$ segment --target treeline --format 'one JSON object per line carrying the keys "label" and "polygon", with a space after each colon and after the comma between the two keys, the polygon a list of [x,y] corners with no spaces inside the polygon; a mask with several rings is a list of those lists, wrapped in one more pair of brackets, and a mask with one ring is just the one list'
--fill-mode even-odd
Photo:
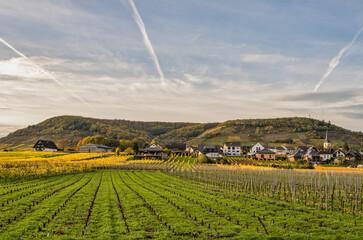
{"label": "treeline", "polygon": [[96,144],[105,145],[113,148],[114,149],[118,149],[123,152],[124,151],[129,148],[130,148],[134,151],[138,151],[140,148],[144,148],[147,144],[148,142],[143,138],[135,138],[131,140],[123,139],[119,140],[107,138],[107,137],[101,135],[98,135],[94,136],[90,136],[86,137],[78,142],[77,147],[77,151],[79,151],[80,146],[88,144]]}

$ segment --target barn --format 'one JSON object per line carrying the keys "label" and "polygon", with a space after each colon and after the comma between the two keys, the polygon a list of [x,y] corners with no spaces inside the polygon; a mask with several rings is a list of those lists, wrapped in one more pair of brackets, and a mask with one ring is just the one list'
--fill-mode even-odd
{"label": "barn", "polygon": [[112,152],[112,148],[108,146],[96,144],[88,144],[80,146],[79,151],[79,152],[84,153],[97,153],[108,152]]}
{"label": "barn", "polygon": [[33,147],[34,151],[39,151],[54,152],[58,151],[58,147],[56,145],[53,141],[43,140],[38,140],[34,146]]}

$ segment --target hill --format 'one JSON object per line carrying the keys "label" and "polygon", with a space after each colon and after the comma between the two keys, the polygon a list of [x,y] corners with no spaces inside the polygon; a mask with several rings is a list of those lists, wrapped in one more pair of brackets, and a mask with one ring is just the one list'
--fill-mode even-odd
{"label": "hill", "polygon": [[102,135],[112,139],[128,139],[141,138],[147,141],[151,141],[153,139],[162,144],[173,142],[186,142],[190,145],[207,144],[221,144],[225,141],[241,141],[243,144],[248,145],[259,142],[271,145],[279,145],[283,144],[296,145],[313,145],[322,144],[324,140],[326,132],[329,131],[329,136],[334,146],[342,146],[346,141],[349,146],[359,149],[363,148],[363,133],[351,131],[327,122],[321,121],[315,119],[295,117],[291,118],[259,119],[232,120],[220,123],[200,123],[170,122],[149,122],[122,120],[115,120],[88,118],[77,116],[61,116],[51,118],[40,123],[14,132],[5,137],[0,139],[1,146],[12,147],[17,146],[28,147],[35,143],[38,139],[48,139],[56,142],[65,139],[69,140],[72,144],[76,144],[79,140],[89,136]]}

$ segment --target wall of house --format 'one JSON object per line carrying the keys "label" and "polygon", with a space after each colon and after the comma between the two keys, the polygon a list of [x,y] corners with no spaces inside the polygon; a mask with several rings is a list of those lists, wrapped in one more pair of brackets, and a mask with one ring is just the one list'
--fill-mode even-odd
{"label": "wall of house", "polygon": [[111,152],[111,149],[100,148],[95,146],[80,146],[79,152],[84,153],[98,153],[107,152]]}
{"label": "wall of house", "polygon": [[262,159],[275,160],[275,154],[264,154],[256,153],[256,158],[258,159]]}
{"label": "wall of house", "polygon": [[223,153],[228,156],[241,156],[241,147],[230,147],[224,146],[223,149]]}
{"label": "wall of house", "polygon": [[265,148],[260,144],[258,143],[253,146],[252,147],[250,151],[250,152],[254,154],[259,151],[263,150]]}

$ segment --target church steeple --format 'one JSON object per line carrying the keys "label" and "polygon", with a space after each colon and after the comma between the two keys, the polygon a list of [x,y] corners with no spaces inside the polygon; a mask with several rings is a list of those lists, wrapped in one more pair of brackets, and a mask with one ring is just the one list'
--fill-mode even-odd
{"label": "church steeple", "polygon": [[331,147],[331,143],[328,137],[328,132],[327,130],[326,137],[324,143],[324,149],[330,149]]}

